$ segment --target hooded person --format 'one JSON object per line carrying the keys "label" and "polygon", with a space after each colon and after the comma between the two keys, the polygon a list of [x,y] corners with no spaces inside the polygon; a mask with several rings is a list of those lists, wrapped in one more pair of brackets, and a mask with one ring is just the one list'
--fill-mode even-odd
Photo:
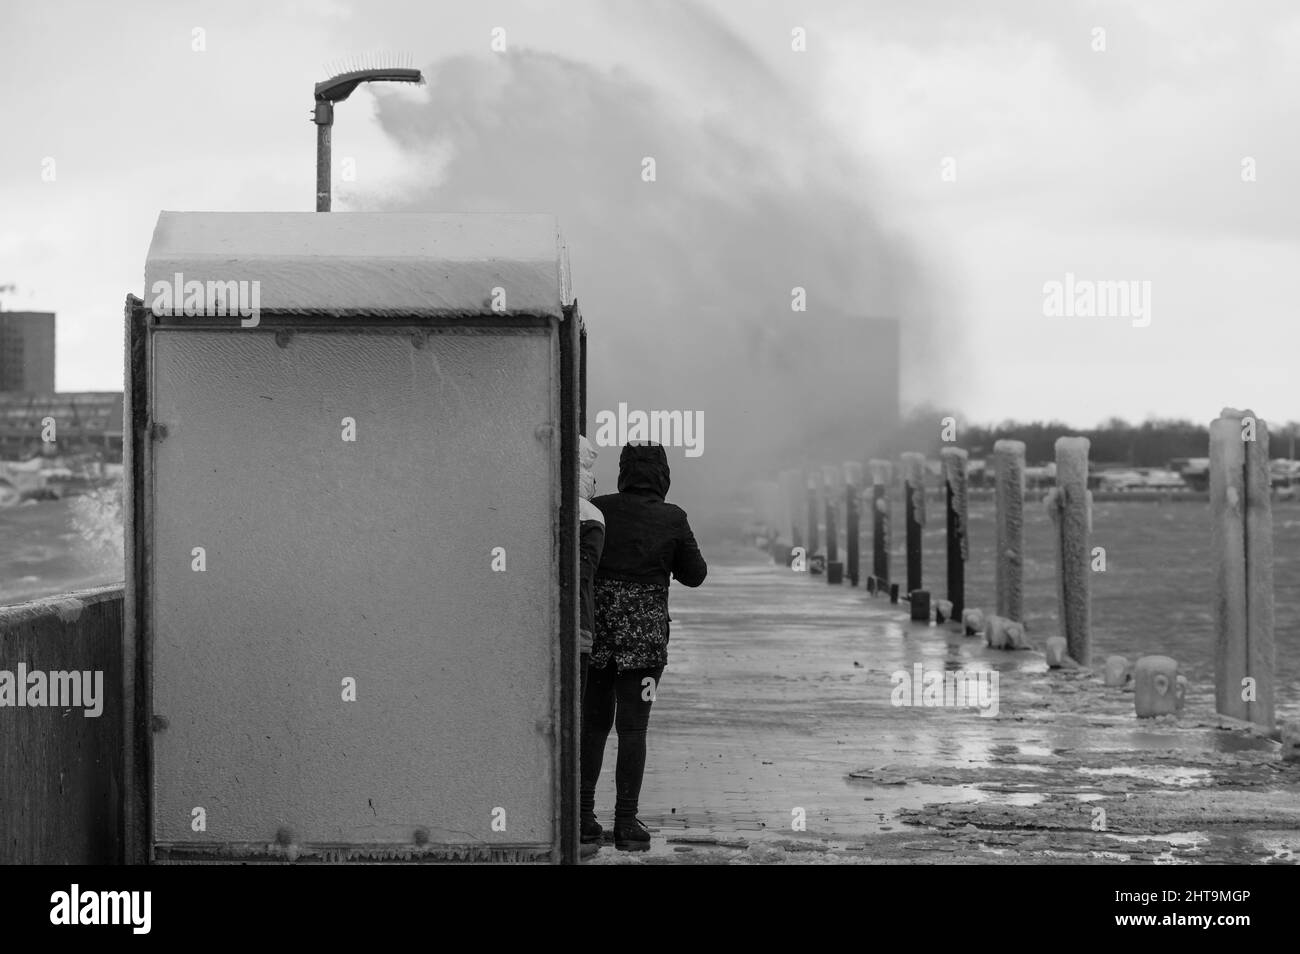
{"label": "hooded person", "polygon": [[605,519],[605,542],[595,577],[594,637],[582,707],[581,744],[581,836],[584,843],[600,842],[604,833],[595,816],[595,791],[610,730],[616,728],[618,739],[614,841],[619,850],[647,850],[650,834],[636,816],[646,757],[646,735],[650,710],[666,663],[669,634],[668,591],[671,578],[689,587],[701,586],[708,572],[684,511],[665,500],[671,482],[666,450],[659,444],[627,445],[621,451],[617,492],[591,500]]}
{"label": "hooded person", "polygon": [[605,523],[602,513],[591,501],[596,483],[593,469],[598,453],[585,436],[579,436],[579,500],[581,577],[580,582],[580,648],[581,670],[580,697],[584,694],[593,642],[594,624],[594,578],[602,553],[605,534]]}

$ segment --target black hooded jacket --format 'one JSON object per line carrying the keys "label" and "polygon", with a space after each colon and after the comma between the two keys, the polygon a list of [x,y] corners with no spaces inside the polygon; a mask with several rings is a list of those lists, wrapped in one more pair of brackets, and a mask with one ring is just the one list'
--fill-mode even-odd
{"label": "black hooded jacket", "polygon": [[666,452],[661,445],[629,445],[622,448],[617,493],[594,498],[592,502],[604,515],[606,527],[605,543],[595,578],[668,585],[671,576],[686,586],[697,587],[706,579],[707,568],[683,510],[663,500],[671,484]]}

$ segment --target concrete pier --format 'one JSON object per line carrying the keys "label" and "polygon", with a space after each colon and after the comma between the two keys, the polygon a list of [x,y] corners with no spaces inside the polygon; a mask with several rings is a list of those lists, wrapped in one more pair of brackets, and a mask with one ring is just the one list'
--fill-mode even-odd
{"label": "concrete pier", "polygon": [[[1100,672],[1059,670],[1050,677],[1041,652],[1003,653],[948,627],[918,628],[908,623],[906,609],[765,564],[760,555],[711,552],[708,586],[672,592],[674,639],[651,719],[641,817],[653,831],[651,852],[632,858],[606,845],[589,863],[989,863],[1260,862],[1300,848],[1300,769],[1278,771],[1277,743],[1214,717],[1211,687],[1198,685],[1178,723],[1135,719],[1133,694],[1105,686]],[[997,715],[983,716],[980,708],[897,705],[897,676],[913,677],[917,668],[997,673]],[[614,807],[611,757],[598,789],[597,814],[604,823]],[[791,827],[798,808],[806,820],[805,831]]]}

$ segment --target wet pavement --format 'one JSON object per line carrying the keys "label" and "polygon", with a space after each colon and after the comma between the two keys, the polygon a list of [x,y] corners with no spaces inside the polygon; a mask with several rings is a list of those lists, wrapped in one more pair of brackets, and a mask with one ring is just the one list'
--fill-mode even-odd
{"label": "wet pavement", "polygon": [[[768,563],[755,551],[736,550],[712,559],[709,580],[697,591],[673,586],[670,656],[651,718],[641,818],[654,832],[651,851],[631,855],[606,846],[585,863],[1119,863],[1254,862],[1293,863],[1300,857],[1300,765],[1281,762],[1278,742],[1214,715],[1212,686],[1193,682],[1183,715],[1137,720],[1131,691],[1103,687],[1099,671],[1048,669],[1041,651],[995,651],[954,624],[912,624],[903,605]],[[896,689],[902,675],[914,676],[928,672],[975,673],[991,696],[946,700]],[[596,798],[600,822],[612,828],[614,737]],[[1028,634],[1037,649],[1051,632]],[[1283,708],[1278,718],[1300,715]]]}

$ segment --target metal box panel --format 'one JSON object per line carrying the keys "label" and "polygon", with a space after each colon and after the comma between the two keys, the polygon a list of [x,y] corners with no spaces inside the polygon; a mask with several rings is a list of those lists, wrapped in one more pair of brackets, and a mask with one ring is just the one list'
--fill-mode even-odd
{"label": "metal box panel", "polygon": [[[151,570],[153,837],[158,846],[269,845],[286,827],[297,845],[411,845],[422,827],[431,845],[553,845],[557,820],[558,651],[556,634],[558,462],[559,378],[556,338],[546,329],[442,329],[428,335],[375,330],[296,330],[286,341],[269,332],[155,329],[152,340],[151,420],[166,429],[153,443]],[[506,572],[492,572],[492,548],[505,548]],[[343,678],[355,677],[357,702],[342,701]],[[344,417],[356,421],[356,442],[342,441]],[[195,807],[206,812],[206,832],[191,830]],[[206,570],[194,571],[194,547],[204,547]],[[505,809],[505,831],[491,830],[496,808]]]}

